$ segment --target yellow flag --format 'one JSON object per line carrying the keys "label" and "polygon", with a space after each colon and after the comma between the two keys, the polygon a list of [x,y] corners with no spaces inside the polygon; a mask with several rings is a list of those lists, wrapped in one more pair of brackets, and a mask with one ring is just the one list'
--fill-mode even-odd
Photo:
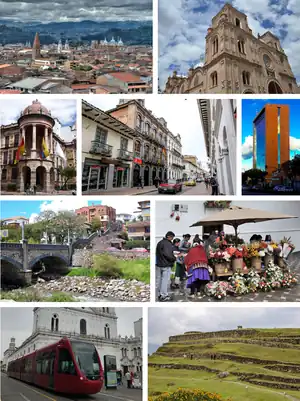
{"label": "yellow flag", "polygon": [[45,158],[49,156],[49,151],[46,144],[45,139],[46,138],[43,138],[42,143],[42,149],[44,157]]}

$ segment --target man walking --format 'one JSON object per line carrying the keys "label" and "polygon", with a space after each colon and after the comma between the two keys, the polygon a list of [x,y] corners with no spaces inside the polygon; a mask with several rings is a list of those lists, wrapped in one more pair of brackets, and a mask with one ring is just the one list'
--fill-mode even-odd
{"label": "man walking", "polygon": [[172,242],[175,236],[176,235],[172,232],[170,230],[162,240],[158,242],[156,249],[156,285],[158,296],[159,301],[164,302],[172,300],[168,294],[168,287],[170,279],[171,273],[172,268],[176,260],[176,258],[173,252],[174,248]]}
{"label": "man walking", "polygon": [[210,184],[212,188],[212,195],[218,195],[218,186],[219,186],[216,175],[215,173],[211,179]]}
{"label": "man walking", "polygon": [[125,378],[127,382],[127,388],[131,388],[131,375],[129,371],[127,371],[126,375],[125,373]]}

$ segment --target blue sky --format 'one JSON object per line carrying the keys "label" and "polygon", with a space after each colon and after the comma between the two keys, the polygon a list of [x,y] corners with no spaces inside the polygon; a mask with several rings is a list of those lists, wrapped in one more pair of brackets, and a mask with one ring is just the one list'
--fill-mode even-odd
{"label": "blue sky", "polygon": [[280,100],[256,99],[252,100],[248,99],[242,101],[242,168],[246,170],[252,168],[253,158],[253,128],[252,121],[265,104],[284,104],[289,105],[290,111],[290,157],[293,158],[296,154],[300,154],[300,139],[299,120],[300,100]]}
{"label": "blue sky", "polygon": [[23,216],[29,218],[32,223],[40,212],[47,210],[51,210],[57,212],[61,210],[72,210],[91,205],[102,204],[114,207],[118,213],[127,213],[132,214],[137,210],[138,204],[134,198],[126,197],[122,197],[122,202],[116,197],[105,197],[105,201],[99,200],[88,200],[84,198],[70,197],[66,200],[60,197],[53,200],[32,201],[30,200],[18,200],[1,201],[0,212],[1,219],[17,216]]}
{"label": "blue sky", "polygon": [[63,100],[59,99],[50,99],[43,97],[40,100],[36,95],[32,96],[28,95],[17,99],[0,99],[0,125],[5,125],[17,122],[21,112],[28,106],[31,105],[33,101],[38,100],[51,112],[52,117],[58,119],[61,125],[60,131],[57,131],[56,125],[54,128],[55,132],[66,141],[71,141],[73,138],[74,131],[71,131],[71,127],[76,123],[76,99],[67,99]]}
{"label": "blue sky", "polygon": [[175,307],[167,308],[166,307],[154,308],[149,308],[148,315],[148,353],[152,354],[160,346],[165,342],[168,342],[169,336],[181,334],[188,331],[200,331],[204,332],[236,329],[240,324],[245,328],[300,328],[300,307],[281,308],[271,307],[249,308],[243,307],[235,308],[226,306],[226,308],[218,307],[212,309],[208,307],[191,307],[187,308],[179,305]]}
{"label": "blue sky", "polygon": [[289,59],[290,64],[298,82],[300,81],[300,26],[299,22],[300,12],[300,0],[252,0],[248,1],[242,0],[171,0],[159,0],[159,70],[160,86],[163,90],[166,80],[173,70],[186,74],[190,66],[197,64],[205,53],[205,38],[207,30],[211,23],[211,19],[219,12],[227,1],[239,10],[248,16],[248,23],[254,35],[262,34],[268,30],[279,37],[282,46]]}

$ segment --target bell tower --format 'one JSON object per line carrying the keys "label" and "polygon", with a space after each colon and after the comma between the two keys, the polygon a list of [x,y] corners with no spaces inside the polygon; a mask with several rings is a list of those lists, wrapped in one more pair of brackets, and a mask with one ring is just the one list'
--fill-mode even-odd
{"label": "bell tower", "polygon": [[40,34],[36,33],[33,45],[32,52],[32,60],[35,60],[41,58],[40,43],[39,35]]}

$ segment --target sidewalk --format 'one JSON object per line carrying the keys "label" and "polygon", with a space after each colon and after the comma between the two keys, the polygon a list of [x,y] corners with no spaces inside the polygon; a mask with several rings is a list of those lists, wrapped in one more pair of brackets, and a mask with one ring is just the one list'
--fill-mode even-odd
{"label": "sidewalk", "polygon": [[83,192],[82,195],[129,195],[133,196],[136,195],[140,195],[158,192],[156,187],[154,186],[148,186],[141,189],[137,189],[136,187],[132,188],[126,188],[128,187],[122,188],[115,188],[111,190],[99,191],[93,191]]}

